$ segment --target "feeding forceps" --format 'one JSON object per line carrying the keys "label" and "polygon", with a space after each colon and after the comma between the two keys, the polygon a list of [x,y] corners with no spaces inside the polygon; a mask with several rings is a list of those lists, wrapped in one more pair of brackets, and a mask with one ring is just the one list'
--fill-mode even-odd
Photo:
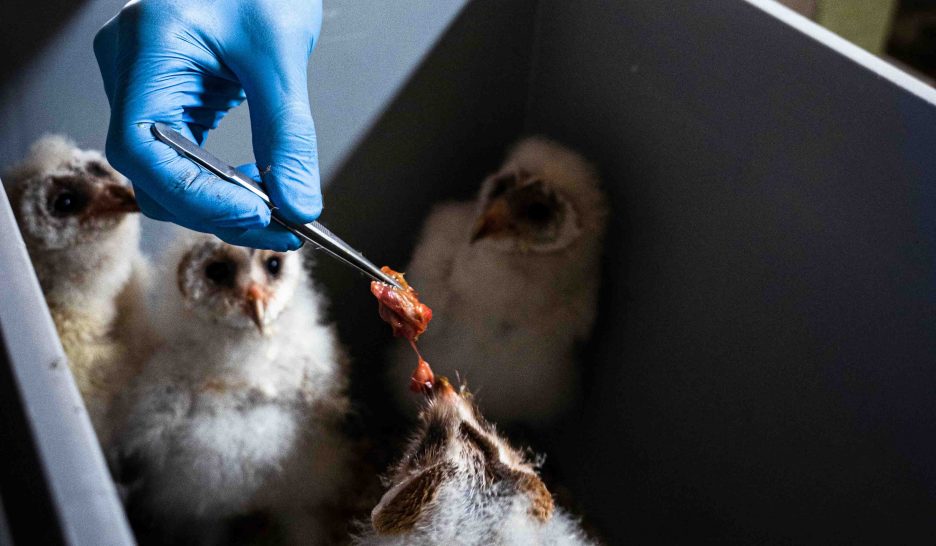
{"label": "feeding forceps", "polygon": [[279,215],[275,206],[260,186],[252,179],[209,153],[164,123],[157,122],[152,125],[151,131],[157,139],[225,181],[238,185],[259,197],[269,206],[272,212],[272,219],[303,240],[311,243],[341,261],[352,266],[373,279],[398,288],[402,288],[398,282],[383,272],[374,264],[353,248],[316,221],[306,224],[294,224],[287,221]]}

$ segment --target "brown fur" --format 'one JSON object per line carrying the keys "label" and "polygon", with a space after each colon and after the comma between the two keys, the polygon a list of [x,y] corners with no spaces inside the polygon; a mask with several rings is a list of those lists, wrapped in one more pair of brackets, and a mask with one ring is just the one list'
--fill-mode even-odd
{"label": "brown fur", "polygon": [[[372,523],[378,534],[397,534],[409,531],[421,520],[426,509],[434,501],[440,485],[456,474],[456,468],[467,468],[482,479],[483,488],[501,483],[517,494],[526,495],[530,501],[529,514],[540,522],[548,522],[554,511],[553,497],[526,458],[498,435],[493,425],[485,420],[468,391],[463,388],[456,394],[444,378],[437,379],[437,392],[421,413],[421,428],[403,458],[392,473],[390,481],[400,489],[388,491],[384,499],[372,512]],[[454,443],[464,447],[454,452],[465,458],[460,465],[446,459],[453,453],[449,447]]]}
{"label": "brown fur", "polygon": [[449,464],[443,463],[427,469],[411,479],[387,502],[377,506],[372,516],[372,522],[375,530],[380,534],[394,534],[408,531],[419,521],[424,507],[433,501],[446,476],[455,471]]}
{"label": "brown fur", "polygon": [[546,521],[552,516],[554,509],[554,501],[552,496],[540,478],[534,474],[529,474],[517,471],[518,477],[517,485],[520,490],[525,492],[529,496],[531,501],[530,514],[542,522]]}

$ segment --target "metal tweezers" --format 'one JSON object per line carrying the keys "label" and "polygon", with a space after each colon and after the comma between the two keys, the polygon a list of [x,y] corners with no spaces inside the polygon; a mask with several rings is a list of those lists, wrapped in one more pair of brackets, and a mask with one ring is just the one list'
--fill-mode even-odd
{"label": "metal tweezers", "polygon": [[382,271],[359,252],[332,233],[318,222],[313,222],[306,224],[293,224],[283,219],[268,196],[254,180],[209,153],[164,123],[157,122],[152,125],[152,133],[159,140],[223,180],[237,185],[249,191],[263,200],[272,211],[272,219],[303,240],[311,243],[341,261],[355,268],[375,280],[399,288],[403,288],[397,281]]}

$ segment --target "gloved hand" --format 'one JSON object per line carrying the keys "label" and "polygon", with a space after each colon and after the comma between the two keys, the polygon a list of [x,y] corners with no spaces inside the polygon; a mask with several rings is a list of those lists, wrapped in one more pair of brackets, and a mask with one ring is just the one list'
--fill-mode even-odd
{"label": "gloved hand", "polygon": [[306,71],[308,60],[321,29],[322,0],[220,0],[209,2],[185,0],[141,0],[129,3],[97,33],[93,46],[112,110],[105,152],[112,165],[132,181],[142,212],[152,218],[176,223],[194,230],[213,233],[231,244],[279,250],[294,249],[302,245],[298,238],[270,221],[270,209],[252,193],[216,178],[153,137],[149,129],[154,122],[164,122],[200,144],[231,108],[249,100],[254,154],[267,193],[286,219],[304,224],[318,218],[322,208],[315,132],[309,106]]}

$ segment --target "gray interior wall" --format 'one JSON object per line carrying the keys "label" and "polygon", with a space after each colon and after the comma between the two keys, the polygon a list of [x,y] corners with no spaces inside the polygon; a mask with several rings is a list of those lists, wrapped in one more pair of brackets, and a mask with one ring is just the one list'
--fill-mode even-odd
{"label": "gray interior wall", "polygon": [[613,543],[878,543],[935,537],[936,445],[936,332],[933,328],[936,297],[936,107],[744,2],[623,2],[542,0],[527,129],[544,132],[583,150],[602,167],[613,203],[600,322],[590,360],[595,378],[580,431],[568,431],[556,458],[582,473],[576,484],[584,511]]}

